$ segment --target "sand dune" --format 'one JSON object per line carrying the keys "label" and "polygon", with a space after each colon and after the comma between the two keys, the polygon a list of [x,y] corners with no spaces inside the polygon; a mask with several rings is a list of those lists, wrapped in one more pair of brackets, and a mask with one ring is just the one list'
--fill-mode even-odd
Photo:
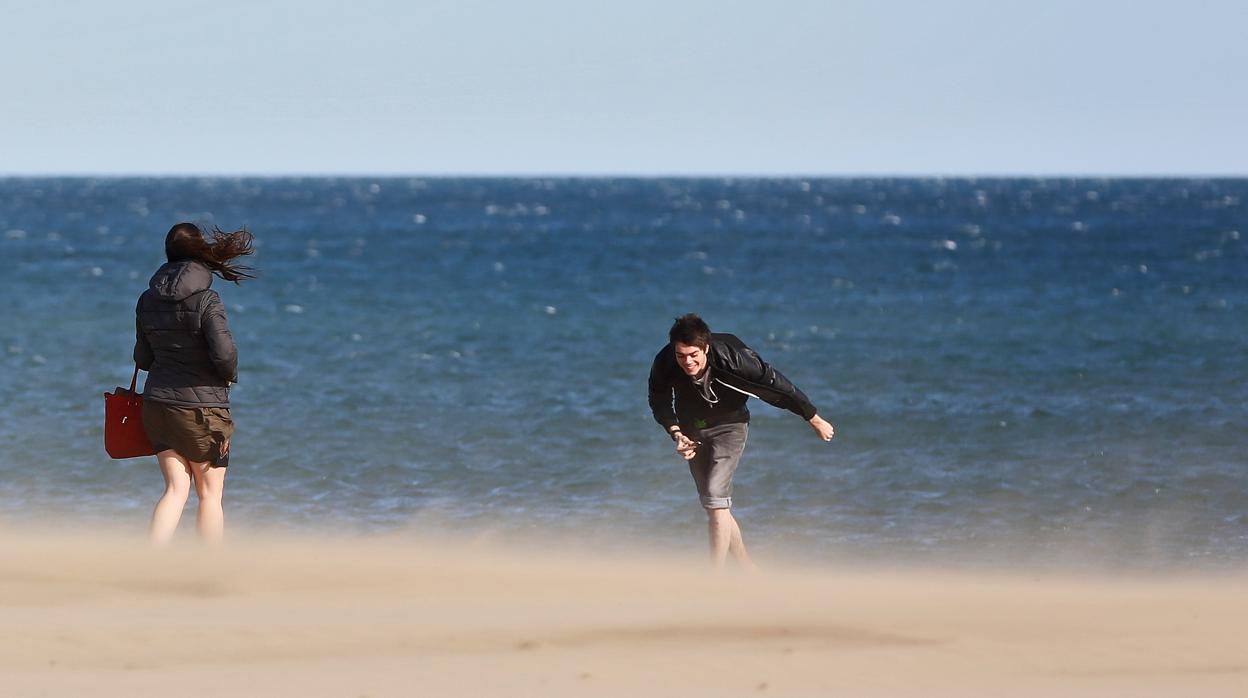
{"label": "sand dune", "polygon": [[186,542],[159,552],[112,535],[74,536],[10,530],[0,534],[0,605],[5,639],[0,648],[0,693],[6,696],[547,696],[834,695],[861,696],[1239,696],[1248,695],[1248,577],[1113,579],[901,570],[770,570],[759,577],[712,575],[697,565],[643,556],[508,551],[399,539],[239,538],[217,552]]}

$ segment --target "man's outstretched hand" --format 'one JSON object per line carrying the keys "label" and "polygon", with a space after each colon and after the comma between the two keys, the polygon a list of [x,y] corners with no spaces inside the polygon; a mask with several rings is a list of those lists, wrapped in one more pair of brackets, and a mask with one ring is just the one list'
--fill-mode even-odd
{"label": "man's outstretched hand", "polygon": [[808,422],[822,440],[826,442],[832,440],[835,432],[834,427],[828,422],[816,414]]}
{"label": "man's outstretched hand", "polygon": [[696,452],[699,442],[690,439],[679,432],[675,432],[675,449],[684,459],[689,460],[693,458]]}

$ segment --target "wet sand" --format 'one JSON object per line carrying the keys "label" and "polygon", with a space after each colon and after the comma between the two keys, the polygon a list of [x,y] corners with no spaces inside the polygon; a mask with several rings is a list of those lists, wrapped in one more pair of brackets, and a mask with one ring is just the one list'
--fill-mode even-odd
{"label": "wet sand", "polygon": [[769,569],[760,576],[712,575],[697,563],[644,555],[498,551],[487,546],[392,538],[317,540],[305,537],[238,536],[222,550],[207,550],[186,539],[162,551],[115,535],[42,534],[12,529],[0,531],[0,602],[4,639],[0,647],[0,685],[5,696],[370,696],[869,696],[1245,696],[1248,687],[1248,574],[1131,579],[925,570]]}

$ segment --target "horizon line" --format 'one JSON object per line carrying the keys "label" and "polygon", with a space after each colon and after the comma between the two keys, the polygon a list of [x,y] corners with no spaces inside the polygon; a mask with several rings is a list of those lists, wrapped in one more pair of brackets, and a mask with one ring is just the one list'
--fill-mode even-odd
{"label": "horizon line", "polygon": [[259,171],[111,172],[0,172],[0,179],[144,179],[181,179],[204,178],[227,179],[296,179],[300,178],[385,179],[964,179],[1248,179],[1248,171],[1240,173],[1157,172],[1136,173],[1039,171],[1035,172],[782,172],[695,172],[651,173],[590,171],[580,172],[503,171],[497,172],[379,172],[355,171],[263,172]]}

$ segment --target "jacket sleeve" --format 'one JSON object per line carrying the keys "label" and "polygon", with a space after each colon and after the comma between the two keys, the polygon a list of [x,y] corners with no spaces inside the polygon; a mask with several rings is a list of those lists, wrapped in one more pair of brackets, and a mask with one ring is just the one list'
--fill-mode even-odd
{"label": "jacket sleeve", "polygon": [[734,351],[736,361],[729,373],[741,382],[741,386],[735,386],[747,391],[771,405],[794,413],[808,420],[817,415],[817,409],[802,391],[793,384],[782,374],[767,363],[752,349],[742,346]]}
{"label": "jacket sleeve", "polygon": [[655,421],[667,430],[678,423],[673,404],[673,393],[671,384],[662,366],[663,351],[655,359],[650,372],[648,384],[648,395],[649,405]]}
{"label": "jacket sleeve", "polygon": [[151,345],[143,331],[136,312],[136,339],[133,354],[134,361],[140,370],[149,371],[154,361],[154,354]]}
{"label": "jacket sleeve", "polygon": [[207,343],[209,356],[218,374],[228,382],[237,382],[237,351],[229,329],[224,306],[217,294],[212,291],[207,291],[201,311],[201,331]]}

